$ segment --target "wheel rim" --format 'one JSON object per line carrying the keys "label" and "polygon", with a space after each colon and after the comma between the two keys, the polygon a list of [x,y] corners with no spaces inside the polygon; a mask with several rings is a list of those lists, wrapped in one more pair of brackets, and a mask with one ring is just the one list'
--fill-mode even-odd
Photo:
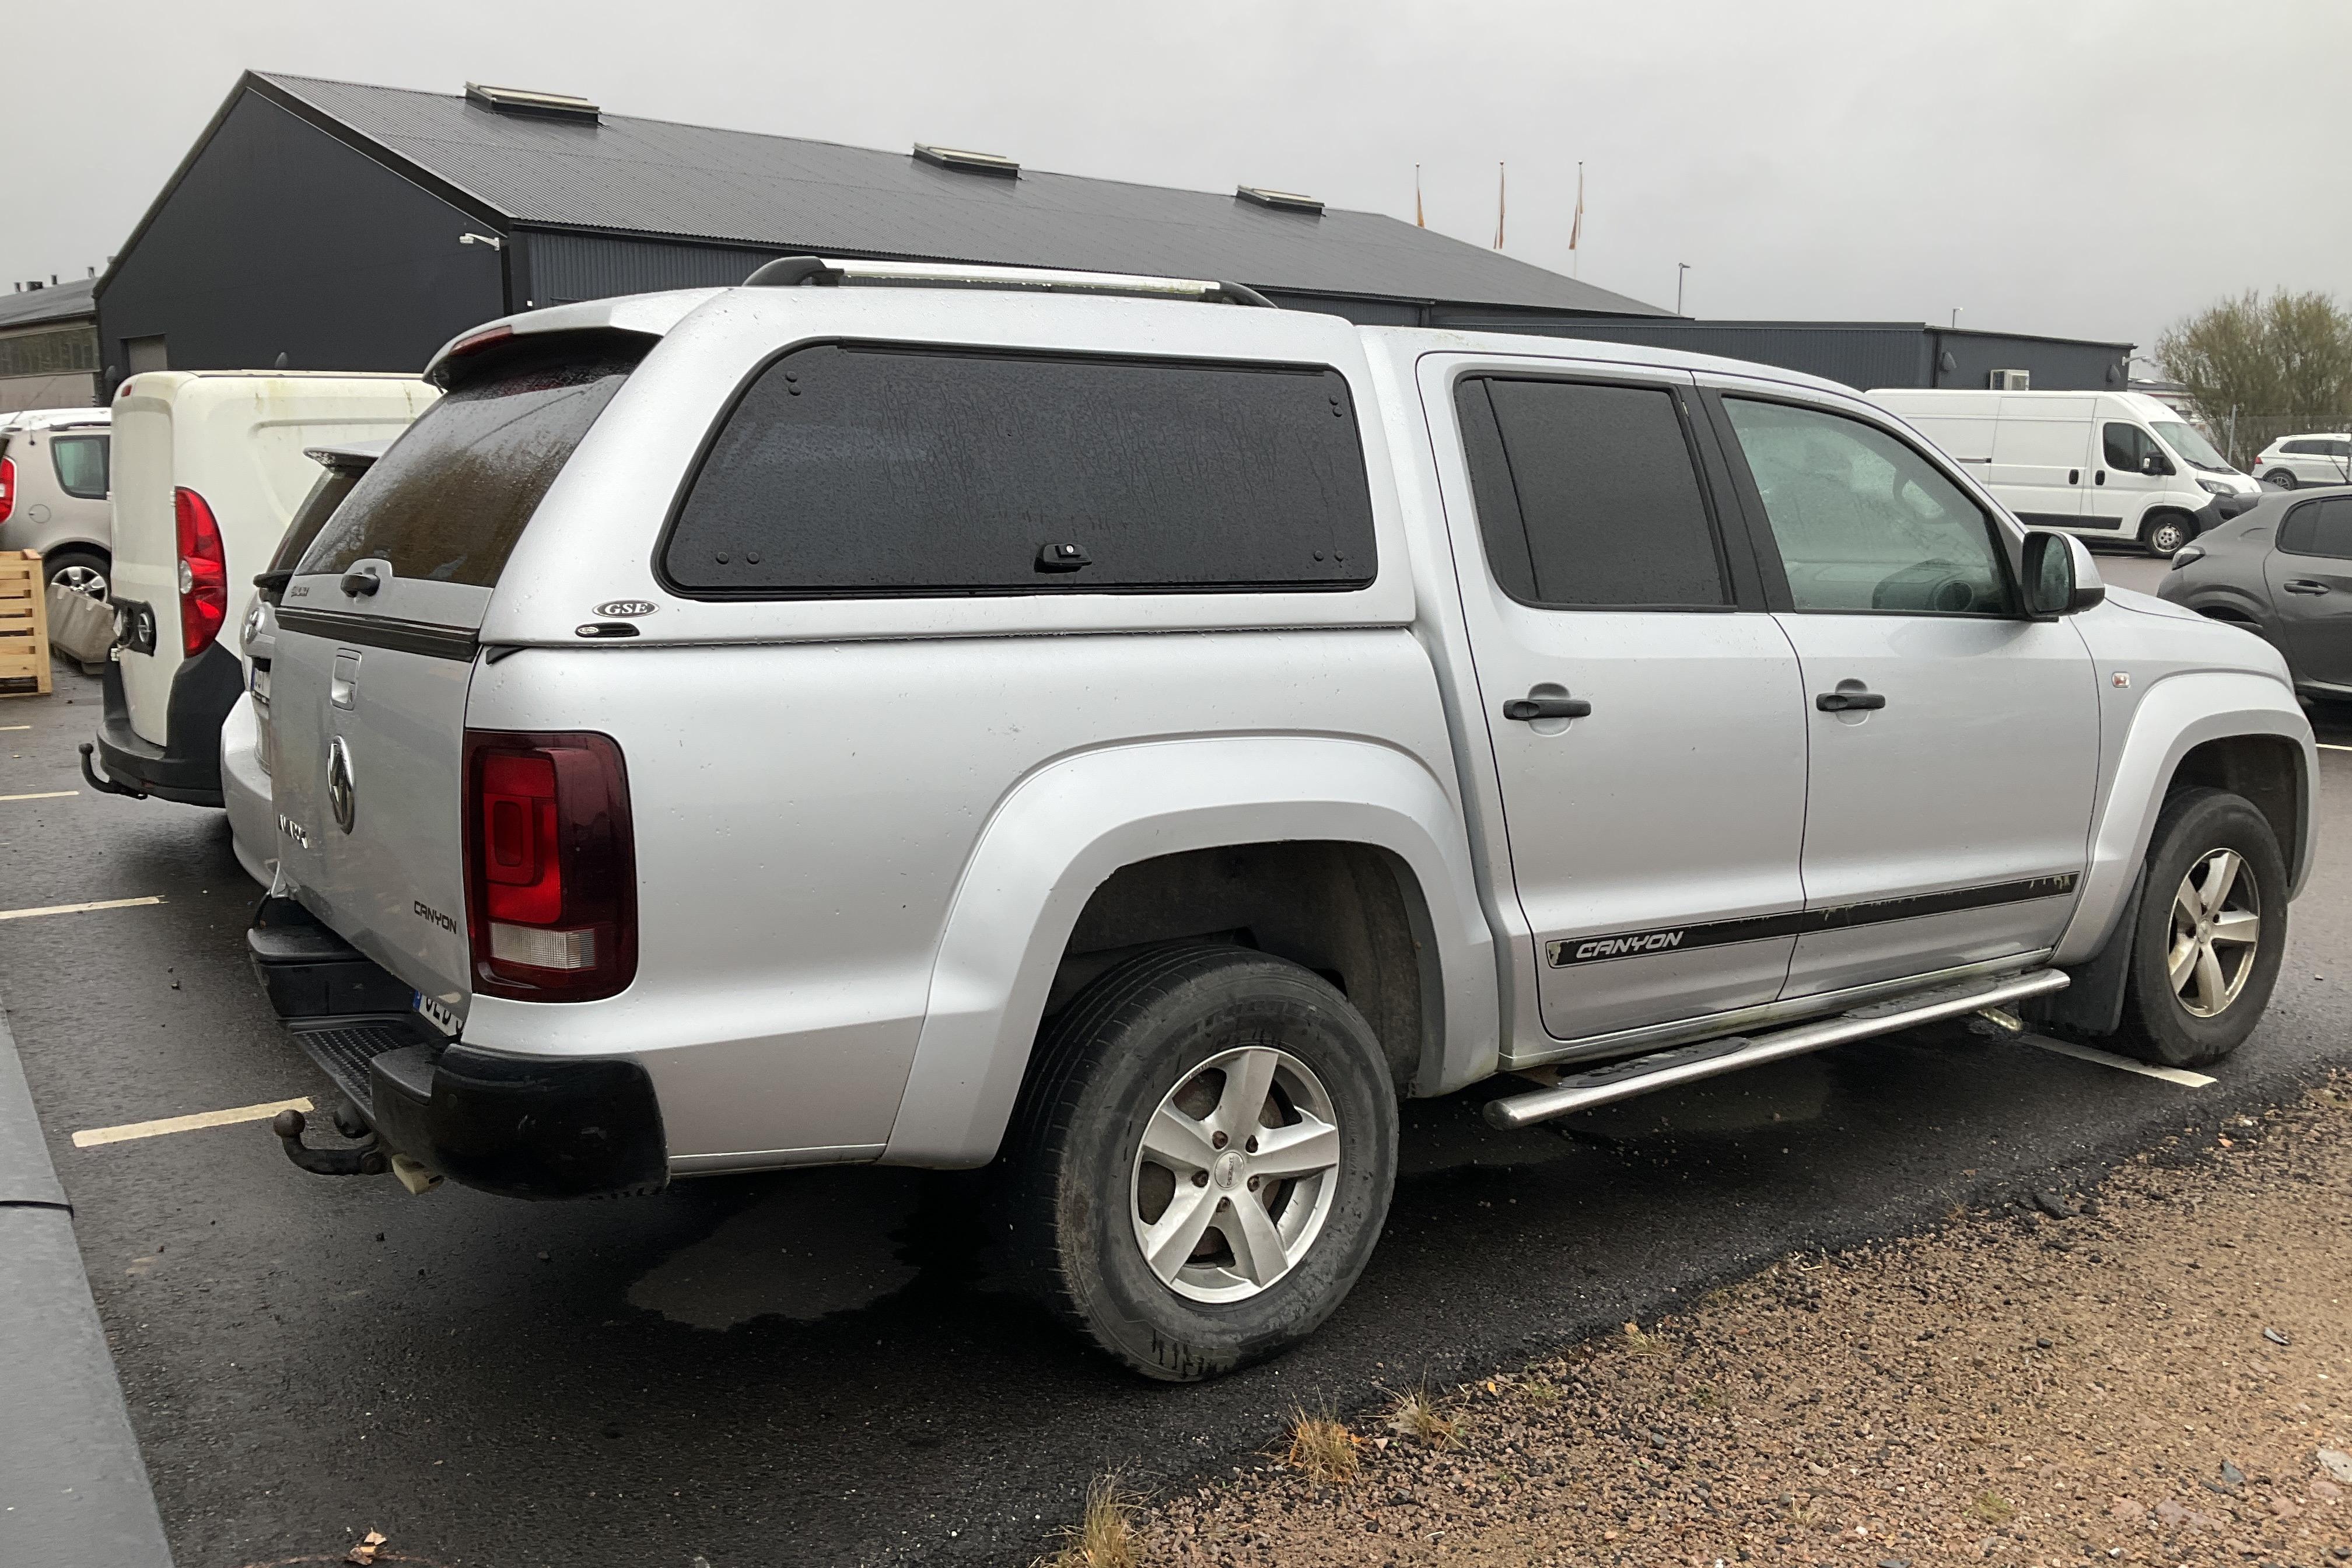
{"label": "wheel rim", "polygon": [[2151,536],[2151,546],[2158,553],[2170,554],[2185,543],[2184,531],[2176,523],[2166,522],[2158,525]]}
{"label": "wheel rim", "polygon": [[2237,851],[2218,848],[2201,856],[2183,877],[2174,898],[2167,972],[2175,994],[2186,1011],[2200,1019],[2217,1016],[2235,1002],[2252,973],[2259,949],[2262,927],[2258,888]]}
{"label": "wheel rim", "polygon": [[54,584],[63,586],[73,592],[101,602],[107,599],[107,583],[102,574],[93,568],[81,565],[68,565],[56,572],[49,580]]}
{"label": "wheel rim", "polygon": [[1137,1243],[1151,1272],[1178,1295],[1199,1301],[1234,1301],[1255,1296],[1285,1277],[1312,1247],[1328,1215],[1337,1190],[1340,1135],[1332,1100],[1314,1072],[1294,1056],[1268,1046],[1252,1046],[1222,1052],[1193,1069],[1164,1097],[1143,1129],[1133,1163],[1129,1210]]}

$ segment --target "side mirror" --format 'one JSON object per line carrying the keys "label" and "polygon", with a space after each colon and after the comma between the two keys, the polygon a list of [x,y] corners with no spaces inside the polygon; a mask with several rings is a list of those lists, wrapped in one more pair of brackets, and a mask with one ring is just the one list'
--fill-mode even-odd
{"label": "side mirror", "polygon": [[2171,465],[2161,453],[2148,452],[2142,455],[2140,467],[2143,474],[2149,477],[2166,477],[2173,472]]}
{"label": "side mirror", "polygon": [[2074,536],[2046,531],[2029,531],[2024,541],[2023,573],[2027,614],[2035,619],[2045,619],[2091,609],[2104,602],[2105,587],[2086,546]]}

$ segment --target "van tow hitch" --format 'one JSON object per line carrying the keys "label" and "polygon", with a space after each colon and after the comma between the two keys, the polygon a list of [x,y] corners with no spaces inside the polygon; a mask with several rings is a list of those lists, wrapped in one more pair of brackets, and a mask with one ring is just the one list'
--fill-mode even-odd
{"label": "van tow hitch", "polygon": [[391,1168],[390,1159],[371,1133],[360,1145],[346,1149],[323,1149],[308,1146],[301,1141],[307,1123],[304,1112],[290,1108],[277,1114],[269,1123],[289,1159],[299,1168],[319,1175],[340,1176],[381,1174]]}

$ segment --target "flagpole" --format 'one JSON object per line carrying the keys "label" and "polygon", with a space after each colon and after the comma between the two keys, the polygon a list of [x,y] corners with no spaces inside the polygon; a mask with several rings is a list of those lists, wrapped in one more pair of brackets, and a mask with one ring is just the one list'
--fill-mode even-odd
{"label": "flagpole", "polygon": [[1507,167],[1505,163],[1498,161],[1498,203],[1497,224],[1493,247],[1498,251],[1503,248],[1505,237],[1506,192]]}
{"label": "flagpole", "polygon": [[1584,212],[1584,161],[1579,161],[1578,167],[1579,173],[1576,205],[1572,222],[1570,247],[1571,251],[1572,276],[1580,279],[1580,237],[1581,223]]}
{"label": "flagpole", "polygon": [[1417,162],[1414,172],[1415,223],[1417,227],[1426,227],[1423,201],[1421,177],[1421,165]]}

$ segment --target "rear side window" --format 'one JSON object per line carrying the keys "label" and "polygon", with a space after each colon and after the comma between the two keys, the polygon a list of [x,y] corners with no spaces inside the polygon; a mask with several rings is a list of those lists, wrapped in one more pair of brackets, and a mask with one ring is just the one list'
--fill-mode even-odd
{"label": "rear side window", "polygon": [[51,457],[60,488],[70,496],[86,500],[102,500],[110,492],[110,437],[103,435],[55,437],[51,442]]}
{"label": "rear side window", "polygon": [[649,340],[603,334],[585,342],[521,342],[499,351],[423,414],[359,482],[299,564],[301,574],[341,573],[362,559],[386,559],[399,577],[492,586],[532,512],[580,442],[649,346]]}
{"label": "rear side window", "polygon": [[1343,375],[1328,368],[1002,355],[825,343],[782,355],[753,380],[716,435],[685,496],[662,550],[663,574],[684,594],[719,597],[1358,588],[1372,581],[1376,563],[1369,489],[1352,398]]}
{"label": "rear side window", "polygon": [[358,465],[338,464],[327,466],[293,515],[267,570],[273,571],[290,570],[304,555],[323,527],[357,484],[366,470]]}
{"label": "rear side window", "polygon": [[1456,396],[1486,552],[1499,586],[1519,602],[1548,608],[1714,608],[1732,602],[1678,400],[1668,388],[1501,378],[1471,378],[1458,384]]}
{"label": "rear side window", "polygon": [[2284,552],[2307,556],[2352,560],[2352,498],[2339,497],[2296,506],[2279,531],[2276,547]]}

